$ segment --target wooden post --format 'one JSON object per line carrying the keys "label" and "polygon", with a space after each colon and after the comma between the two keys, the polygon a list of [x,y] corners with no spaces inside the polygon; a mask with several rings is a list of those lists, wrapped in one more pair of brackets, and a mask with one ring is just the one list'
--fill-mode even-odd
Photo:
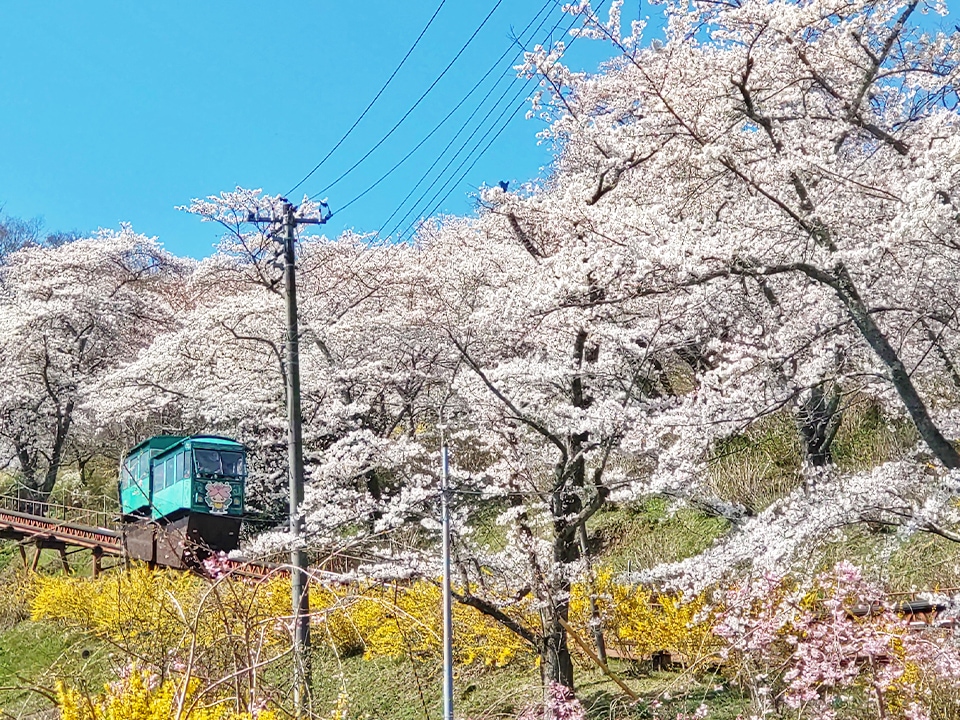
{"label": "wooden post", "polygon": [[596,581],[589,553],[589,547],[585,522],[581,523],[578,529],[579,542],[581,551],[581,557],[586,563],[589,594],[588,595],[592,632],[598,657],[603,663],[607,663],[607,655],[600,614],[596,600]]}
{"label": "wooden post", "polygon": [[92,577],[97,578],[101,571],[101,562],[103,551],[101,547],[97,546],[92,549],[92,554],[93,558],[92,563]]}
{"label": "wooden post", "polygon": [[614,681],[633,701],[639,700],[639,696],[616,675],[611,671],[606,663],[602,661],[583,639],[573,630],[565,620],[558,618],[559,622],[570,637],[610,679]]}

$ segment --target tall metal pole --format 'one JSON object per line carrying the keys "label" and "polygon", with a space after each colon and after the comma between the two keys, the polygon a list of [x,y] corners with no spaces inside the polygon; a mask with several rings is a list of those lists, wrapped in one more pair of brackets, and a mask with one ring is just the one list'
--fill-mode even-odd
{"label": "tall metal pole", "polygon": [[453,720],[453,644],[451,576],[451,538],[449,502],[450,498],[449,477],[449,455],[446,441],[441,437],[442,474],[441,479],[442,539],[443,574],[442,604],[443,622],[443,720]]}
{"label": "tall metal pole", "polygon": [[291,554],[291,593],[293,617],[294,661],[294,703],[296,716],[300,717],[308,703],[312,671],[310,655],[310,612],[306,557],[301,544],[305,521],[300,512],[304,491],[304,478],[300,376],[299,367],[298,316],[295,269],[295,234],[297,221],[294,215],[294,207],[286,201],[283,205],[284,247],[284,280],[287,316],[286,360],[287,402],[289,426],[288,458],[290,491],[289,502],[289,529],[293,546]]}

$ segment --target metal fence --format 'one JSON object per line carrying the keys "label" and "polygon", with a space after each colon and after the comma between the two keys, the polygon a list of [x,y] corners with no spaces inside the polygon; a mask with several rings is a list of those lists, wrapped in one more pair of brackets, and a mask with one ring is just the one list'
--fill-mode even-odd
{"label": "metal fence", "polygon": [[104,497],[97,501],[94,507],[77,507],[38,499],[24,492],[18,492],[14,495],[0,494],[0,508],[10,511],[61,521],[66,523],[113,529],[117,528],[119,510],[115,500]]}

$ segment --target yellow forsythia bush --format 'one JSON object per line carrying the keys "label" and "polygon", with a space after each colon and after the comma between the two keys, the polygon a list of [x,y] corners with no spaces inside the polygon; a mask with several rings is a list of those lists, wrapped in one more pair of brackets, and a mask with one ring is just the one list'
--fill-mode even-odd
{"label": "yellow forsythia bush", "polygon": [[[325,596],[336,595],[337,605],[323,614],[329,636],[334,638],[339,649],[362,649],[366,658],[385,656],[395,657],[435,655],[442,651],[441,590],[432,583],[419,581],[401,585],[372,585],[348,588],[335,593],[329,590],[322,591]],[[516,658],[530,655],[530,647],[497,622],[470,607],[455,605],[453,610],[455,627],[454,650],[461,665],[477,663],[489,666],[504,666]]]}
{"label": "yellow forsythia bush", "polygon": [[[287,577],[276,577],[265,581],[227,580],[212,584],[193,575],[134,566],[129,572],[103,575],[96,579],[60,576],[38,577],[31,602],[31,614],[34,620],[52,620],[96,633],[122,646],[135,647],[139,657],[161,662],[173,650],[187,647],[194,641],[199,648],[218,648],[226,637],[242,638],[253,630],[269,644],[289,644],[290,589]],[[441,592],[435,585],[424,581],[397,585],[310,586],[315,642],[331,644],[341,652],[363,652],[366,658],[421,656],[441,653]],[[461,663],[501,666],[530,653],[528,646],[502,626],[472,608],[455,605],[454,620],[457,631],[455,650]]]}
{"label": "yellow forsythia bush", "polygon": [[289,581],[281,577],[258,583],[240,580],[229,580],[213,584],[193,575],[134,566],[129,572],[105,574],[95,579],[63,576],[37,577],[30,608],[33,620],[51,620],[94,633],[149,663],[161,668],[176,656],[185,657],[191,647],[203,653],[203,661],[209,670],[231,660],[233,651],[261,652],[268,647],[279,653],[289,642],[285,619],[290,613]]}
{"label": "yellow forsythia bush", "polygon": [[184,573],[160,572],[138,566],[125,573],[110,573],[93,580],[84,578],[64,576],[38,577],[34,596],[31,603],[31,615],[34,620],[56,620],[70,626],[83,628],[123,645],[136,645],[145,654],[162,653],[181,644],[185,627],[196,605],[199,579]]}
{"label": "yellow forsythia bush", "polygon": [[134,671],[126,678],[107,686],[104,693],[92,697],[59,683],[57,687],[57,697],[62,720],[172,720],[178,717],[182,720],[277,720],[273,711],[263,711],[255,713],[237,712],[226,703],[209,706],[205,703],[198,702],[198,681],[192,680],[188,683],[181,703],[177,684],[170,680],[158,684],[152,675],[145,671]]}
{"label": "yellow forsythia bush", "polygon": [[595,597],[603,628],[607,631],[608,643],[619,641],[638,657],[647,657],[658,651],[668,651],[688,662],[711,652],[719,646],[718,640],[711,631],[712,623],[705,610],[706,598],[701,595],[688,601],[679,594],[654,594],[640,587],[616,583],[610,570],[600,570],[593,583],[575,584],[571,594],[571,621],[587,638],[590,620],[589,599],[591,592]]}
{"label": "yellow forsythia bush", "polygon": [[[228,579],[214,584],[192,575],[136,566],[128,572],[104,575],[98,578],[38,577],[31,591],[31,615],[36,620],[53,620],[96,633],[122,646],[136,647],[138,657],[155,660],[160,667],[171,651],[192,645],[209,649],[208,662],[215,662],[217,652],[225,652],[224,638],[257,637],[258,642],[273,646],[278,653],[289,643],[290,594],[288,578],[279,576],[262,582]],[[419,581],[410,583],[331,586],[310,585],[315,644],[328,644],[341,652],[363,652],[366,658],[435,656],[441,654],[441,591],[434,583]],[[678,596],[652,594],[640,588],[616,583],[611,571],[602,570],[592,583],[575,584],[571,594],[570,623],[585,638],[589,637],[590,616],[589,596],[594,595],[609,643],[623,642],[640,657],[666,649],[690,661],[713,649],[716,643],[705,615],[703,596],[687,601]],[[455,650],[459,663],[501,667],[515,660],[532,661],[533,649],[500,624],[471,607],[454,604]],[[517,620],[529,626],[536,624],[537,618],[529,612]]]}

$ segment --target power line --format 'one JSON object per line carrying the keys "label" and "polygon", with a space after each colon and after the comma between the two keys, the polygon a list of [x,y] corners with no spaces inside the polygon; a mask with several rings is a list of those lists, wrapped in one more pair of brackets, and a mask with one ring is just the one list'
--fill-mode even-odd
{"label": "power line", "polygon": [[415,102],[401,117],[385,135],[358,160],[339,176],[325,187],[310,198],[314,199],[324,194],[341,180],[347,176],[362,163],[386,141],[400,126],[420,104],[452,67],[469,46],[504,0],[498,0],[494,6],[464,44],[454,57]]}
{"label": "power line", "polygon": [[[483,127],[483,123],[493,114],[509,91],[512,86],[508,85],[497,99],[491,106],[477,125],[439,172],[435,178],[411,206],[390,233],[392,235],[403,225],[411,214],[415,213],[416,209],[424,199],[438,183],[463,150]],[[483,141],[490,131],[487,132],[470,151],[461,164],[454,169],[454,173],[458,172],[463,164]],[[449,144],[428,170],[424,177],[432,170],[446,152],[450,146]],[[526,93],[526,84],[522,84],[518,93],[515,94],[514,99]],[[500,122],[509,105],[494,121],[493,126]],[[427,203],[428,207],[436,198],[436,194]],[[465,124],[461,131],[466,128]],[[457,135],[452,139],[456,140]],[[442,189],[446,187],[445,183]]]}
{"label": "power line", "polygon": [[387,80],[352,125],[340,139],[312,170],[308,173],[292,188],[284,194],[288,196],[311,177],[342,144],[367,114],[393,80],[419,43],[447,1],[442,0],[416,39]]}
{"label": "power line", "polygon": [[[424,217],[419,223],[413,223],[406,229],[405,233],[409,231],[416,224],[415,234],[421,228],[428,218],[435,213],[457,185],[463,180],[489,148],[504,131],[517,112],[522,109],[525,104],[525,100],[517,106],[497,132],[483,148],[480,153],[475,156],[473,161],[459,178],[451,185],[449,190],[441,197],[439,201]],[[467,162],[474,153],[479,144],[492,132],[497,123],[505,115],[505,110],[483,136],[454,171],[454,175]],[[570,25],[566,29],[565,33],[567,35],[580,18],[579,14]],[[431,203],[435,199],[440,192],[450,184],[448,180],[441,188],[441,190],[431,198]],[[574,43],[579,35],[575,35],[567,45],[567,51]],[[530,78],[521,89],[522,93],[525,87],[531,83],[536,78]],[[606,0],[602,0],[597,7],[597,12],[602,8]]]}
{"label": "power line", "polygon": [[[382,234],[385,228],[403,207],[414,193],[419,188],[450,149],[476,115],[497,86],[493,86],[447,144],[421,176],[397,207],[383,223],[377,233]],[[508,85],[481,120],[478,126],[456,151],[453,156],[441,170],[437,178],[427,188],[414,203],[412,208],[403,216],[391,233],[396,231],[402,225],[423,199],[435,186],[439,179],[455,160],[480,128],[485,120],[490,116],[506,95],[512,85]],[[562,15],[551,29],[549,35],[553,34],[559,27],[563,19]],[[522,47],[519,52],[515,54],[514,60],[518,59],[525,51]],[[542,29],[543,21],[537,29]]]}
{"label": "power line", "polygon": [[[390,233],[392,235],[402,228],[408,217],[413,214],[424,199],[442,179],[445,173],[457,159],[470,142],[482,128],[485,122],[493,113],[507,94],[510,86],[508,86],[480,121],[473,131],[454,153],[434,179],[403,216]],[[499,123],[515,101],[525,94],[527,89],[536,79],[531,78],[521,84],[519,91],[507,102],[511,104],[506,107],[453,171],[454,176],[460,170]],[[448,187],[452,177],[442,184],[441,189],[428,200],[425,207],[429,208],[441,192]],[[416,185],[419,186],[440,160],[439,156]],[[562,17],[550,31],[551,36],[557,30],[562,22]],[[577,21],[575,18],[566,31],[573,27]],[[415,221],[403,232],[408,232],[417,221]],[[505,126],[497,132],[496,138],[504,131]],[[449,194],[449,192],[440,201],[441,205]],[[517,110],[522,109],[525,101],[518,106]],[[475,160],[467,172],[475,165]]]}
{"label": "power line", "polygon": [[[353,198],[338,208],[337,212],[341,212],[359,200],[375,188],[391,175],[431,138],[466,102],[500,65],[510,52],[512,45],[510,45],[466,94],[422,140],[374,182]],[[537,19],[546,9],[555,4],[555,0],[547,0],[541,8],[520,33],[521,38]],[[480,102],[480,106],[491,95],[496,86],[495,83]],[[548,14],[540,22],[534,32],[538,32],[546,21]],[[467,123],[477,113],[476,109],[467,120]],[[384,224],[388,223],[393,216],[391,215]],[[463,126],[454,139],[462,132]],[[520,55],[516,54],[514,60]],[[509,70],[503,74],[509,74]]]}
{"label": "power line", "polygon": [[[398,205],[381,225],[377,232],[378,235],[382,235],[385,229],[396,215],[400,212],[408,201],[429,176],[433,170],[460,136],[482,107],[484,102],[491,96],[497,85],[490,88],[470,115],[447,144],[408,192]],[[432,187],[432,184],[414,203],[415,208]],[[504,91],[494,104],[494,108],[502,100],[510,85]],[[514,62],[524,53],[522,46],[520,51],[514,55]],[[545,17],[534,32],[540,31],[547,17]],[[403,217],[397,225],[401,225],[409,215],[409,211]],[[551,30],[551,33],[555,31],[559,24],[559,20]],[[449,166],[449,162],[441,171],[441,175]],[[454,158],[463,148],[463,144],[456,152]],[[490,115],[489,111],[480,123]]]}
{"label": "power line", "polygon": [[[390,176],[426,143],[454,113],[462,107],[476,89],[489,75],[485,75],[474,87],[436,126],[396,163],[373,183],[356,196],[339,208],[337,212],[342,211],[362,198]],[[494,86],[481,101],[481,105],[493,91]],[[458,137],[463,128],[454,137]],[[476,111],[468,119],[472,118]]]}
{"label": "power line", "polygon": [[[467,175],[493,143],[505,130],[516,113],[526,105],[525,99],[515,107],[509,106],[502,111],[493,125],[480,139],[454,171],[455,175],[471,157],[476,149],[490,134],[498,122],[509,112],[507,119],[478,155],[474,157],[473,161],[459,178],[451,185],[449,179],[431,198],[427,205],[428,206],[450,185],[449,189],[440,199],[430,212],[426,213],[424,219],[412,222],[402,234],[407,234],[416,225],[414,233],[420,229],[426,220],[435,213],[453,190]],[[525,88],[522,88],[520,94],[524,94]],[[408,216],[404,216],[402,223]]]}

